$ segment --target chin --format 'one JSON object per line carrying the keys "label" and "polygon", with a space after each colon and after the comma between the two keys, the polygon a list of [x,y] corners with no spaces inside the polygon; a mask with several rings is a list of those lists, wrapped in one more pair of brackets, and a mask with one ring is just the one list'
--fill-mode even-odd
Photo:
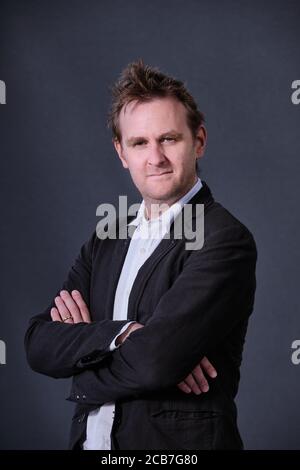
{"label": "chin", "polygon": [[180,191],[180,183],[176,181],[172,178],[166,177],[162,177],[165,179],[159,182],[151,179],[146,181],[144,187],[144,191],[139,191],[142,193],[140,194],[146,193],[147,197],[154,200],[167,201],[175,197]]}
{"label": "chin", "polygon": [[158,190],[153,190],[148,192],[148,197],[154,200],[165,201],[166,201],[173,197],[176,192],[174,189],[168,189],[166,186],[165,188],[161,188]]}

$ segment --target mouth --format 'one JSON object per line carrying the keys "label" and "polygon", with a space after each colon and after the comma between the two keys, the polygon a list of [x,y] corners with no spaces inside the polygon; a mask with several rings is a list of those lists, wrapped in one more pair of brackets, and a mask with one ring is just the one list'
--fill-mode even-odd
{"label": "mouth", "polygon": [[167,172],[163,172],[158,174],[148,175],[151,177],[160,177],[165,175],[170,174],[173,172],[171,171],[165,171]]}

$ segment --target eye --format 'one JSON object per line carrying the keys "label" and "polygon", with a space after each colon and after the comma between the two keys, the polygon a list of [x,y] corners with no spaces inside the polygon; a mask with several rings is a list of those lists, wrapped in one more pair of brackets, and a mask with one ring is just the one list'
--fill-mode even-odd
{"label": "eye", "polygon": [[173,137],[167,137],[169,136],[162,138],[162,141],[167,141],[168,142],[175,141],[175,138]]}
{"label": "eye", "polygon": [[134,143],[133,146],[135,147],[136,146],[140,146],[146,143],[145,141],[138,141]]}

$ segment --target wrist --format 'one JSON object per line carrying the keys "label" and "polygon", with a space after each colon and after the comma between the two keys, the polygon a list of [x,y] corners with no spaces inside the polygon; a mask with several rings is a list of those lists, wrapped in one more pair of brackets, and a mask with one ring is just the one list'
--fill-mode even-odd
{"label": "wrist", "polygon": [[130,333],[132,328],[131,327],[136,323],[131,323],[123,333],[122,333],[116,338],[115,343],[118,346],[122,344],[126,339],[127,337]]}

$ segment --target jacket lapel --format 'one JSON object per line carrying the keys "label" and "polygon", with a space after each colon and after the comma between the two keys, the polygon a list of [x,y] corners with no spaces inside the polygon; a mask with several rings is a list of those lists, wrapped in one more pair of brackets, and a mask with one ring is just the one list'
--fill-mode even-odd
{"label": "jacket lapel", "polygon": [[[183,241],[174,237],[174,220],[171,225],[170,230],[162,240],[150,256],[139,270],[133,284],[129,298],[128,309],[128,320],[136,320],[138,306],[144,291],[145,286],[154,269],[167,253],[175,247],[178,243]],[[206,183],[202,181],[203,186],[201,188],[188,203],[192,205],[192,219],[196,219],[196,204],[204,204],[204,210],[206,211],[214,201],[213,197],[209,188]]]}

